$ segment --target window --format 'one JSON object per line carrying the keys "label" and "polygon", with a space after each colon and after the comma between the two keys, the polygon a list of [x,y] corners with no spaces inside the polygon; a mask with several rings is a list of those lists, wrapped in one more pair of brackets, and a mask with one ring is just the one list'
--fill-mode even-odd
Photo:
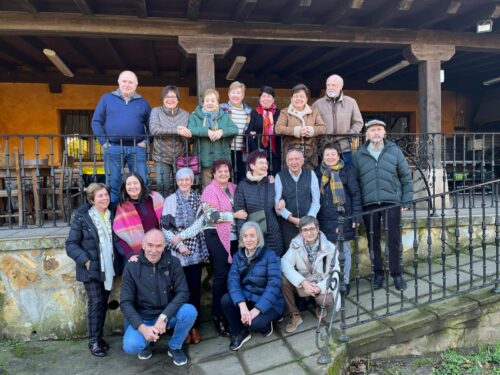
{"label": "window", "polygon": [[411,112],[362,112],[362,116],[365,123],[373,119],[381,120],[385,122],[387,126],[387,132],[391,134],[404,134],[409,133],[410,127]]}
{"label": "window", "polygon": [[74,157],[76,161],[80,159],[80,154],[81,152],[82,161],[87,161],[102,160],[103,151],[101,146],[97,140],[92,134],[91,121],[93,114],[93,110],[60,110],[61,122],[61,128],[63,136],[64,150],[66,150],[68,155]]}

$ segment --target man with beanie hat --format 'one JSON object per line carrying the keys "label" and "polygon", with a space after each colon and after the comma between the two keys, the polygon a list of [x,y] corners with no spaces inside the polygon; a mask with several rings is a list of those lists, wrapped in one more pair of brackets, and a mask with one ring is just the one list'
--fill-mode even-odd
{"label": "man with beanie hat", "polygon": [[[366,231],[368,239],[370,254],[373,254],[374,270],[373,285],[374,289],[382,288],[384,281],[384,269],[381,254],[381,220],[387,220],[388,234],[385,240],[389,250],[389,270],[397,290],[406,290],[406,283],[402,275],[402,270],[400,266],[401,246],[401,236],[400,229],[402,205],[409,203],[413,197],[413,185],[411,172],[407,162],[400,148],[394,143],[384,139],[386,132],[386,124],[380,120],[371,120],[366,125],[366,134],[367,140],[355,153],[353,163],[357,173],[360,185]],[[395,205],[397,206],[371,213],[371,211]]]}

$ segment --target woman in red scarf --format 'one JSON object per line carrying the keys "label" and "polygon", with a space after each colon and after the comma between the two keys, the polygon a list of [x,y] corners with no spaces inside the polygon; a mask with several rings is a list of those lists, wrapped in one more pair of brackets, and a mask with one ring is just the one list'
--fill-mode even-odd
{"label": "woman in red scarf", "polygon": [[248,145],[251,152],[257,149],[266,150],[270,161],[270,171],[273,176],[281,169],[281,139],[275,135],[274,126],[279,116],[280,112],[275,103],[275,92],[273,88],[269,86],[263,86],[260,88],[259,101],[259,105],[251,112],[249,125],[246,132],[249,136]]}

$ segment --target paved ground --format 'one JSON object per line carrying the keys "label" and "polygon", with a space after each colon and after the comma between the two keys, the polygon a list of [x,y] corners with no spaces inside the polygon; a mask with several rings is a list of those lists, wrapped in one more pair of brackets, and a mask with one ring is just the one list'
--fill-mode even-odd
{"label": "paved ground", "polygon": [[294,334],[286,334],[284,329],[287,319],[277,325],[274,333],[266,339],[255,333],[251,340],[238,352],[230,352],[229,347],[229,338],[218,337],[211,323],[204,323],[201,327],[203,338],[200,344],[187,346],[190,363],[182,367],[175,367],[166,353],[167,336],[154,345],[152,358],[148,360],[140,360],[135,356],[128,356],[121,349],[122,336],[106,337],[112,349],[106,358],[97,358],[90,355],[86,340],[56,341],[23,343],[15,341],[8,341],[0,344],[0,374],[20,375],[25,374],[49,374],[53,375],[86,374],[90,375],[109,374],[129,375],[136,374],[228,374],[232,375],[243,374],[269,374],[278,375],[325,374],[326,368],[316,364],[319,352],[315,344],[316,319],[309,310],[303,313],[304,322]]}

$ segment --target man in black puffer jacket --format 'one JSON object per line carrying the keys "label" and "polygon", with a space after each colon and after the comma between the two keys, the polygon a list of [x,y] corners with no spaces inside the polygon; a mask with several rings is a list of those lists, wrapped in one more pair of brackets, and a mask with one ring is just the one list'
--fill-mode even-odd
{"label": "man in black puffer jacket", "polygon": [[126,318],[130,324],[127,328],[123,340],[123,350],[129,354],[138,354],[139,359],[149,359],[152,354],[149,343],[157,341],[160,335],[165,333],[167,327],[175,329],[168,345],[168,355],[173,358],[174,364],[180,366],[187,363],[187,358],[182,349],[183,342],[193,325],[197,315],[196,309],[191,305],[187,303],[189,299],[189,289],[180,262],[168,252],[164,252],[165,246],[165,239],[161,231],[153,229],[146,233],[142,243],[142,250],[137,260],[128,262],[123,275],[121,290],[121,308]]}
{"label": "man in black puffer jacket", "polygon": [[[363,211],[367,212],[389,206],[408,204],[413,198],[413,185],[411,172],[400,148],[394,143],[384,139],[386,124],[379,120],[371,120],[366,125],[366,134],[368,141],[363,144],[355,154],[354,163],[360,185]],[[401,242],[400,224],[401,220],[401,206],[387,209],[387,215],[388,237],[386,241],[389,251],[389,265],[390,273],[393,278],[396,289],[401,290],[406,289],[406,283],[401,274],[402,270],[400,266]],[[370,250],[373,250],[375,273],[373,283],[374,289],[382,288],[384,281],[384,270],[381,255],[380,239],[381,235],[381,219],[385,217],[386,209],[364,216]],[[373,239],[371,235],[373,231]]]}

